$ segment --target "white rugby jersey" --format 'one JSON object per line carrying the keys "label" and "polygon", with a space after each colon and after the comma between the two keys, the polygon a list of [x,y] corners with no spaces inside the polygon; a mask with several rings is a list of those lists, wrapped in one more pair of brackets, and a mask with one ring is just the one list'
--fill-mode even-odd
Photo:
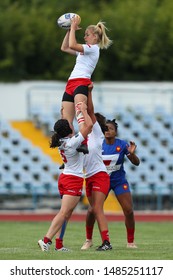
{"label": "white rugby jersey", "polygon": [[84,166],[85,174],[86,178],[87,178],[99,172],[103,171],[107,172],[106,168],[103,162],[102,155],[102,145],[104,137],[104,136],[101,130],[100,126],[97,121],[93,126],[92,132],[88,135],[88,146],[89,154],[85,155],[84,158]]}
{"label": "white rugby jersey", "polygon": [[82,53],[76,52],[77,56],[76,61],[76,63],[73,69],[69,78],[69,79],[80,78],[88,78],[90,79],[93,72],[97,64],[99,57],[100,50],[98,45],[97,44],[93,45],[83,44],[84,53]]}
{"label": "white rugby jersey", "polygon": [[65,174],[78,176],[83,178],[84,177],[83,170],[83,165],[84,157],[83,153],[80,153],[76,151],[76,149],[81,143],[84,139],[84,138],[80,132],[79,132],[71,138],[62,138],[60,141],[62,142],[61,146],[58,147],[58,149],[61,155],[65,165],[63,172]]}

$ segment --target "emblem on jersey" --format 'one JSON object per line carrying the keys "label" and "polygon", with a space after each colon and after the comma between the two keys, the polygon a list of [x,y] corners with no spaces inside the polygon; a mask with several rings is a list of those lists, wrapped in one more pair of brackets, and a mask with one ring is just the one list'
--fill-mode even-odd
{"label": "emblem on jersey", "polygon": [[128,189],[128,186],[127,185],[123,185],[123,189],[126,190]]}
{"label": "emblem on jersey", "polygon": [[120,152],[121,148],[120,146],[117,146],[116,149],[117,152]]}

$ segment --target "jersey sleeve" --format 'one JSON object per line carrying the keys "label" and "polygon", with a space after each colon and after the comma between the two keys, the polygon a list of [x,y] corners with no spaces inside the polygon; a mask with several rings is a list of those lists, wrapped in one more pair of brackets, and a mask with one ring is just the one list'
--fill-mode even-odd
{"label": "jersey sleeve", "polygon": [[86,55],[91,53],[95,53],[98,49],[98,46],[96,45],[83,44],[84,54]]}
{"label": "jersey sleeve", "polygon": [[75,149],[81,144],[84,139],[84,138],[80,132],[79,132],[76,134],[71,138],[70,139],[67,144],[68,147],[73,147]]}

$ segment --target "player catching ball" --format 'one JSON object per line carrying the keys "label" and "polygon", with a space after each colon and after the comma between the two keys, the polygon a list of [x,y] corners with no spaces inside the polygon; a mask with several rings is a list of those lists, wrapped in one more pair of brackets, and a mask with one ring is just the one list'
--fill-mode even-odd
{"label": "player catching ball", "polygon": [[[103,22],[99,21],[96,25],[90,25],[85,29],[84,39],[85,43],[81,44],[77,42],[76,37],[76,31],[81,29],[79,26],[80,21],[80,17],[73,17],[71,21],[71,28],[67,32],[62,43],[61,50],[77,57],[75,65],[69,77],[62,99],[62,108],[61,112],[62,114],[62,118],[67,119],[73,128],[73,120],[76,114],[77,120],[79,124],[83,122],[83,116],[79,109],[80,102],[84,102],[87,104],[88,91],[88,87],[91,83],[91,77],[99,59],[100,53],[100,49],[106,49],[110,46],[112,42],[106,34],[106,27]],[[87,144],[86,140],[78,150],[79,152],[88,153]]]}

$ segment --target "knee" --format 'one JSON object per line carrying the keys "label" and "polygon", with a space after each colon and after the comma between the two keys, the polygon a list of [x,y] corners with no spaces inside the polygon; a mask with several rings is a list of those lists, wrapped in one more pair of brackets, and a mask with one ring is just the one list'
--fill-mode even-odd
{"label": "knee", "polygon": [[69,210],[67,211],[62,211],[60,212],[63,219],[64,220],[69,220],[70,217],[73,211],[74,210]]}
{"label": "knee", "polygon": [[97,216],[98,215],[104,210],[102,209],[101,209],[100,205],[93,205],[92,209],[93,215]]}
{"label": "knee", "polygon": [[89,215],[93,215],[94,213],[93,208],[92,207],[88,207],[88,213]]}
{"label": "knee", "polygon": [[129,208],[125,208],[123,211],[125,216],[127,217],[134,216],[133,208],[131,207],[127,207]]}

